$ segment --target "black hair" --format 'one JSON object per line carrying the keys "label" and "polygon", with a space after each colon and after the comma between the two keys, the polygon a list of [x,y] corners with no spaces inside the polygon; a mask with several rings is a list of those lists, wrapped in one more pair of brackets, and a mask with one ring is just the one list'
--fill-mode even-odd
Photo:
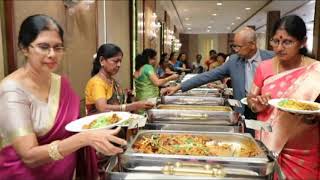
{"label": "black hair", "polygon": [[163,65],[166,60],[166,56],[169,55],[167,53],[163,53],[162,55],[161,53],[159,64],[160,66]]}
{"label": "black hair", "polygon": [[148,48],[143,50],[142,54],[138,54],[135,59],[135,70],[139,70],[140,68],[146,64],[149,64],[149,59],[150,59],[154,58],[157,54],[157,53],[154,49]]}
{"label": "black hair", "polygon": [[[306,35],[307,31],[305,23],[303,20],[303,19],[296,15],[289,15],[287,16],[286,16],[277,21],[273,27],[272,32],[271,32],[273,37],[275,35],[277,30],[282,28],[291,36],[296,38],[297,40],[302,41],[306,38]],[[300,54],[306,55],[307,53],[307,49],[308,48],[304,47],[299,50]]]}
{"label": "black hair", "polygon": [[63,43],[63,38],[64,32],[63,30],[56,20],[49,16],[41,14],[37,14],[28,17],[23,21],[20,27],[20,29],[18,37],[18,44],[19,48],[26,48],[37,38],[40,33],[41,32],[47,30],[56,30],[58,33]]}
{"label": "black hair", "polygon": [[216,50],[213,49],[209,51],[209,55],[210,54],[212,53],[217,54]]}
{"label": "black hair", "polygon": [[147,56],[140,54],[138,54],[135,59],[135,70],[139,70],[143,65],[144,67],[144,65],[149,63],[149,58],[148,60]]}
{"label": "black hair", "polygon": [[147,57],[148,59],[148,60],[155,57],[157,54],[157,53],[154,49],[148,48],[146,49],[144,49],[142,53],[142,55]]}
{"label": "black hair", "polygon": [[96,57],[94,58],[92,71],[91,72],[91,76],[92,76],[96,75],[99,71],[101,67],[101,65],[100,58],[103,57],[106,61],[109,57],[110,58],[114,57],[120,53],[123,57],[123,53],[121,49],[121,48],[116,45],[112,44],[104,44],[100,46],[96,54]]}
{"label": "black hair", "polygon": [[221,52],[216,55],[218,56],[222,56],[225,60],[227,56],[227,55],[223,53],[221,53]]}
{"label": "black hair", "polygon": [[[186,53],[182,53],[184,52],[180,53],[177,59],[177,60],[182,61],[181,58],[183,54],[186,55]],[[186,58],[185,61],[187,60]]]}
{"label": "black hair", "polygon": [[171,61],[174,56],[176,52],[171,52],[169,57],[169,61],[170,59]]}

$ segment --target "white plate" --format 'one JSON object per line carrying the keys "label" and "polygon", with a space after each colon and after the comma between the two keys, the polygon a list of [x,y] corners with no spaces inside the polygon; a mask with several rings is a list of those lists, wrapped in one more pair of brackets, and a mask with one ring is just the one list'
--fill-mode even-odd
{"label": "white plate", "polygon": [[[312,111],[310,110],[299,110],[288,108],[283,107],[278,104],[283,100],[289,100],[291,99],[286,99],[282,98],[280,99],[272,99],[268,101],[269,104],[275,107],[284,111],[293,113],[302,114],[316,114],[320,113],[320,109]],[[313,104],[319,107],[320,108],[320,105],[319,103],[307,101],[299,100],[294,100],[296,101],[312,104]]]}
{"label": "white plate", "polygon": [[[104,129],[109,129],[121,124],[128,120],[130,117],[131,113],[127,112],[107,112],[105,113],[101,113],[88,116],[87,116],[71,122],[65,126],[65,129],[71,132],[79,132],[91,130]],[[108,125],[104,127],[91,129],[82,129],[83,125],[88,124],[99,117],[104,116],[112,116],[112,114],[116,114],[122,119],[116,123]]]}
{"label": "white plate", "polygon": [[247,98],[243,98],[239,101],[243,104],[246,105],[248,105],[247,100]]}

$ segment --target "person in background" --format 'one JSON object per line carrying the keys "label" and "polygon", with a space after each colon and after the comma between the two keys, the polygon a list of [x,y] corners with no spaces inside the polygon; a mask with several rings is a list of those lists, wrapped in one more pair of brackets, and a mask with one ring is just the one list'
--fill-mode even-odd
{"label": "person in background", "polygon": [[159,78],[163,77],[165,75],[165,71],[164,66],[163,68],[165,62],[169,60],[167,60],[167,55],[168,55],[167,53],[163,53],[162,55],[161,53],[159,64],[157,68],[157,71],[156,72]]}
{"label": "person in background", "polygon": [[169,63],[166,59],[161,56],[160,60],[159,65],[157,68],[157,73],[158,77],[162,79],[163,78],[165,78],[173,74],[175,74],[174,69],[170,63],[169,65]]}
{"label": "person in background", "polygon": [[154,104],[146,101],[139,101],[128,104],[126,102],[125,94],[117,81],[112,77],[117,74],[120,68],[123,56],[122,50],[117,46],[113,44],[104,44],[99,47],[93,63],[93,67],[91,73],[92,78],[88,82],[85,89],[85,94],[86,108],[87,114],[91,114],[96,113],[110,111],[134,111],[153,108]]}
{"label": "person in background", "polygon": [[215,50],[213,50],[213,49],[209,51],[209,59],[207,59],[204,63],[206,72],[207,71],[208,71],[210,67],[211,64],[215,62],[216,62],[217,58],[216,60],[217,56],[215,55],[217,54]]}
{"label": "person in background", "polygon": [[113,155],[123,152],[122,149],[111,144],[110,142],[121,145],[125,145],[126,141],[115,136],[119,132],[120,128],[113,130],[98,130],[86,131],[75,134],[66,131],[65,126],[72,121],[77,119],[79,115],[80,100],[72,88],[67,78],[53,73],[58,67],[63,57],[64,49],[63,31],[60,25],[52,18],[46,15],[34,15],[26,18],[21,25],[18,37],[18,45],[26,60],[24,65],[1,81],[0,88],[0,172],[2,180],[24,179],[33,180],[54,180],[58,179],[63,180],[72,180],[77,163],[81,166],[86,179],[96,179],[97,175],[97,165],[95,152],[87,149],[85,162],[76,159],[76,152],[82,148],[89,146],[106,155]]}
{"label": "person in background", "polygon": [[272,38],[269,44],[272,46],[276,56],[270,60],[262,62],[258,67],[255,74],[254,81],[248,100],[249,106],[254,112],[258,112],[258,120],[272,124],[272,132],[263,132],[261,137],[256,133],[257,138],[261,138],[262,142],[273,152],[277,155],[279,164],[287,179],[320,179],[320,134],[319,115],[314,116],[289,113],[275,108],[268,105],[268,100],[278,98],[284,98],[300,100],[320,102],[319,92],[320,93],[320,62],[305,56],[307,52],[306,45],[306,26],[303,20],[298,16],[294,15],[290,15],[282,18],[276,22],[272,31]]}
{"label": "person in background", "polygon": [[178,72],[182,72],[179,70],[181,69],[183,65],[181,61],[177,60],[177,56],[178,57],[176,52],[172,52],[170,55],[169,60],[169,64],[171,64],[174,69],[174,71]]}
{"label": "person in background", "polygon": [[180,53],[177,59],[179,61],[182,63],[182,71],[189,72],[191,71],[191,68],[189,64],[187,59],[187,55],[184,53]]}
{"label": "person in background", "polygon": [[209,70],[214,69],[222,65],[225,61],[225,55],[222,53],[218,53],[216,57],[217,60],[215,62],[211,63],[209,69],[211,69]]}
{"label": "person in background", "polygon": [[[234,41],[234,49],[237,53],[230,56],[230,60],[225,63],[221,66],[212,70],[198,75],[184,82],[177,86],[164,89],[162,93],[168,94],[172,94],[181,89],[184,92],[196,87],[218,80],[221,80],[225,77],[231,77],[231,81],[233,90],[233,95],[234,99],[240,100],[245,97],[246,97],[249,92],[251,85],[256,66],[262,61],[272,58],[274,54],[272,52],[258,49],[256,43],[256,36],[255,31],[249,28],[242,28],[239,32],[235,34]],[[246,119],[256,119],[255,114],[246,106],[244,107],[236,107],[235,111],[245,115]],[[247,129],[244,131],[254,135],[254,130]]]}
{"label": "person in background", "polygon": [[201,54],[197,54],[196,57],[196,62],[193,63],[193,65],[192,69],[193,73],[199,74],[203,72],[204,70],[203,66],[201,65],[201,61],[202,57]]}
{"label": "person in background", "polygon": [[156,59],[157,53],[155,50],[151,49],[145,49],[142,53],[142,55],[137,55],[136,60],[136,64],[135,68],[136,70],[134,74],[135,82],[136,96],[137,100],[146,100],[149,98],[159,97],[159,86],[161,86],[166,83],[172,80],[176,80],[179,76],[177,74],[173,74],[168,77],[161,79],[160,80],[155,72],[155,68],[157,61]]}

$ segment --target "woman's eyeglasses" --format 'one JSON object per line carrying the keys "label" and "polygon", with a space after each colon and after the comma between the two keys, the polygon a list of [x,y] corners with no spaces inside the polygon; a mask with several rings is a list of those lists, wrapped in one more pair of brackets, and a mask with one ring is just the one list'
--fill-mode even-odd
{"label": "woman's eyeglasses", "polygon": [[62,45],[59,45],[52,47],[51,48],[49,44],[43,43],[45,44],[41,44],[31,45],[30,43],[30,47],[35,49],[38,53],[43,55],[47,55],[49,54],[51,49],[53,50],[55,54],[60,55],[64,53],[65,49],[66,48]]}
{"label": "woman's eyeglasses", "polygon": [[270,41],[270,45],[273,47],[278,47],[281,43],[282,47],[287,48],[289,48],[293,46],[296,42],[296,41],[291,40],[287,40],[287,39],[282,41],[275,39],[271,39]]}

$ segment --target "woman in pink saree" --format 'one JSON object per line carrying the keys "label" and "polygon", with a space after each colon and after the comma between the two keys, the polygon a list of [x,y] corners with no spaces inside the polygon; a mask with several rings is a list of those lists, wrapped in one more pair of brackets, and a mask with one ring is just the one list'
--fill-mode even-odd
{"label": "woman in pink saree", "polygon": [[62,58],[64,52],[63,39],[63,30],[55,20],[48,16],[44,15],[35,15],[29,17],[22,23],[19,34],[19,46],[26,59],[25,65],[6,77],[0,85],[0,180],[18,180],[22,179],[31,180],[72,180],[77,161],[76,152],[80,149],[86,148],[86,161],[81,164],[86,166],[85,170],[87,179],[96,179],[97,175],[97,165],[95,159],[95,152],[86,146],[90,146],[98,151],[107,155],[111,155],[121,153],[123,149],[113,146],[110,142],[121,144],[127,143],[123,140],[113,135],[118,133],[120,129],[95,131],[72,134],[65,130],[65,125],[79,117],[79,98],[72,89],[67,79],[56,74],[52,73],[56,69]]}
{"label": "woman in pink saree", "polygon": [[320,84],[320,62],[302,55],[307,52],[305,46],[306,40],[306,28],[305,24],[301,18],[294,15],[290,15],[279,20],[275,25],[271,42],[276,55],[273,59],[261,63],[256,72],[253,85],[248,100],[250,106],[253,111],[259,112],[257,118],[258,120],[270,123],[272,127],[272,132],[256,132],[256,138],[261,140],[269,149],[278,155],[279,164],[287,179],[320,179],[320,141],[319,136],[320,132],[319,123],[320,117],[315,115],[310,116],[293,114],[279,110],[268,105],[268,100],[278,98],[288,98],[293,99],[319,102]]}

